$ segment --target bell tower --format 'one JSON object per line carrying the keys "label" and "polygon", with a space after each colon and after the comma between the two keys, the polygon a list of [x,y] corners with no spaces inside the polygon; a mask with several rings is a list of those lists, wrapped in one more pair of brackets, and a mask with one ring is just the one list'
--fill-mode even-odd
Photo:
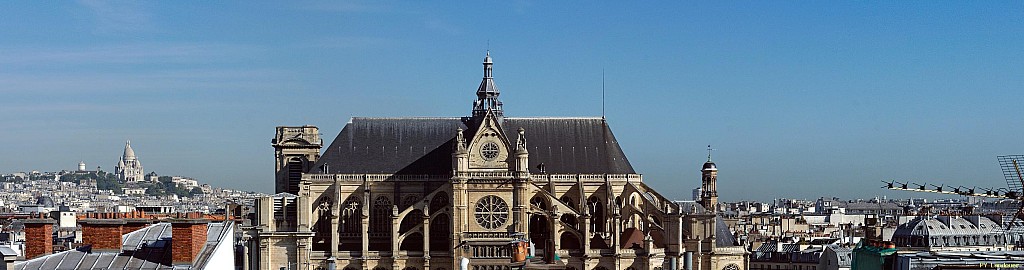
{"label": "bell tower", "polygon": [[707,162],[703,164],[701,171],[702,178],[702,182],[700,199],[700,203],[704,208],[713,212],[717,212],[718,201],[717,188],[717,165],[711,161],[711,151],[713,150],[709,144],[708,146],[708,158]]}
{"label": "bell tower", "polygon": [[[276,134],[271,143],[275,150],[275,193],[279,193],[286,192],[294,194],[298,194],[302,173],[306,173],[310,172],[314,163],[318,160],[323,143],[318,132],[318,127],[309,125],[303,126],[278,126],[276,129]],[[329,168],[322,168],[325,173],[329,173]]]}
{"label": "bell tower", "polygon": [[484,75],[476,93],[478,99],[474,103],[474,107],[472,113],[473,117],[478,119],[484,116],[490,110],[500,121],[503,117],[502,103],[498,98],[500,92],[493,79],[492,74],[492,67],[493,63],[488,51],[483,61]]}

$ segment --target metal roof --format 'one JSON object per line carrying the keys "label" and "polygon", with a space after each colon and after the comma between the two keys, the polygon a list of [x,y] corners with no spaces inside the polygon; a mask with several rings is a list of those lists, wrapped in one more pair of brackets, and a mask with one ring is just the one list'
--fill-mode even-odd
{"label": "metal roof", "polygon": [[[313,167],[315,171],[327,165],[328,173],[358,174],[363,173],[384,173],[414,175],[448,175],[451,171],[452,154],[456,130],[460,128],[472,133],[473,118],[367,118],[355,117],[346,125]],[[538,165],[544,162],[547,173],[560,174],[602,174],[636,174],[619,146],[606,121],[601,118],[504,118],[501,125],[507,135],[514,136],[508,140],[514,141],[519,128],[525,129],[531,173],[539,173]],[[472,138],[472,134],[467,134],[466,138]]]}
{"label": "metal roof", "polygon": [[763,243],[757,248],[754,250],[757,252],[767,253],[772,252],[777,252],[779,243],[775,240],[771,240]]}
{"label": "metal roof", "polygon": [[17,256],[18,254],[16,251],[11,248],[7,246],[0,246],[0,255],[5,256]]}
{"label": "metal roof", "polygon": [[[171,254],[172,229],[170,223],[157,223],[123,235],[122,240],[122,252],[118,253],[108,252],[92,252],[88,246],[72,250],[65,251],[21,262],[15,263],[15,269],[20,270],[67,269],[128,269],[151,270],[176,269],[192,269],[193,265],[171,265]],[[204,265],[220,242],[233,240],[233,235],[227,235],[233,222],[216,222],[207,224],[207,239],[206,244],[197,257],[195,265]]]}

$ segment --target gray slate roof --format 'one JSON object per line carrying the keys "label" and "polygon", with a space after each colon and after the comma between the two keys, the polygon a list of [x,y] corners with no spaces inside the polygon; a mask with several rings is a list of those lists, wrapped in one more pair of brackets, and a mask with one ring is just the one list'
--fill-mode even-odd
{"label": "gray slate roof", "polygon": [[703,213],[707,210],[700,203],[693,201],[675,201],[679,206],[680,211],[684,214],[690,214]]}
{"label": "gray slate roof", "polygon": [[[347,124],[314,165],[313,172],[318,172],[326,163],[329,173],[379,173],[417,175],[448,175],[451,171],[451,157],[457,128],[466,129],[466,140],[472,139],[472,118],[369,118],[355,117]],[[635,172],[623,153],[605,120],[601,118],[516,118],[506,117],[501,124],[510,141],[515,142],[518,128],[523,128],[526,135],[532,173],[539,173],[538,165],[544,162],[547,173],[616,174],[634,174]]]}
{"label": "gray slate roof", "polygon": [[[192,269],[191,265],[171,266],[171,241],[172,231],[170,223],[157,223],[124,235],[122,239],[122,253],[106,252],[92,252],[89,246],[57,253],[17,263],[15,266],[16,270],[73,269],[128,269],[151,270],[176,269]],[[207,224],[207,243],[199,254],[197,264],[204,264],[204,257],[208,259],[215,246],[221,241],[230,241],[231,235],[224,235],[230,223],[217,222]]]}
{"label": "gray slate roof", "polygon": [[715,228],[716,232],[716,245],[721,247],[734,246],[741,246],[735,238],[732,233],[729,229],[728,225],[724,221],[724,220],[720,215],[715,218],[716,222]]}

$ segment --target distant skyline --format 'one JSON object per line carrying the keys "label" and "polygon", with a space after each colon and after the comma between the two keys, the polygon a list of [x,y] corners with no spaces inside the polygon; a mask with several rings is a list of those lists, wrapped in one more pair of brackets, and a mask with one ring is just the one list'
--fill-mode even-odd
{"label": "distant skyline", "polygon": [[318,125],[327,145],[353,116],[467,116],[481,75],[480,62],[488,48],[494,60],[494,75],[507,116],[602,116],[602,72],[606,91],[606,116],[624,152],[647,183],[670,198],[687,199],[700,182],[699,170],[711,144],[720,173],[718,187],[722,201],[831,197],[921,197],[925,194],[882,190],[882,179],[986,187],[1006,187],[995,156],[1024,153],[1020,135],[1024,133],[1024,5],[1020,2],[902,2],[586,3],[515,1],[486,3],[344,1],[330,2],[203,2],[92,1],[0,4],[0,142],[0,172],[74,170],[80,160],[111,172],[128,139],[147,170],[163,175],[186,175],[219,187],[273,192],[273,151],[270,144],[276,125]]}

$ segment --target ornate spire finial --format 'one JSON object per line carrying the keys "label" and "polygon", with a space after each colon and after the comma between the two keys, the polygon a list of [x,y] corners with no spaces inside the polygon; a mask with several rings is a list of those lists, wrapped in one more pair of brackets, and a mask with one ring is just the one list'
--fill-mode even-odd
{"label": "ornate spire finial", "polygon": [[489,54],[489,49],[486,53],[485,58],[483,62],[484,68],[484,78],[492,78],[492,76],[491,72],[493,63],[491,58]]}
{"label": "ornate spire finial", "polygon": [[492,67],[493,63],[488,50],[483,61],[484,75],[476,93],[478,99],[474,102],[473,115],[475,117],[479,117],[485,115],[489,111],[493,111],[494,113],[499,119],[503,117],[502,104],[498,97],[500,95],[500,91],[494,82],[492,75]]}

